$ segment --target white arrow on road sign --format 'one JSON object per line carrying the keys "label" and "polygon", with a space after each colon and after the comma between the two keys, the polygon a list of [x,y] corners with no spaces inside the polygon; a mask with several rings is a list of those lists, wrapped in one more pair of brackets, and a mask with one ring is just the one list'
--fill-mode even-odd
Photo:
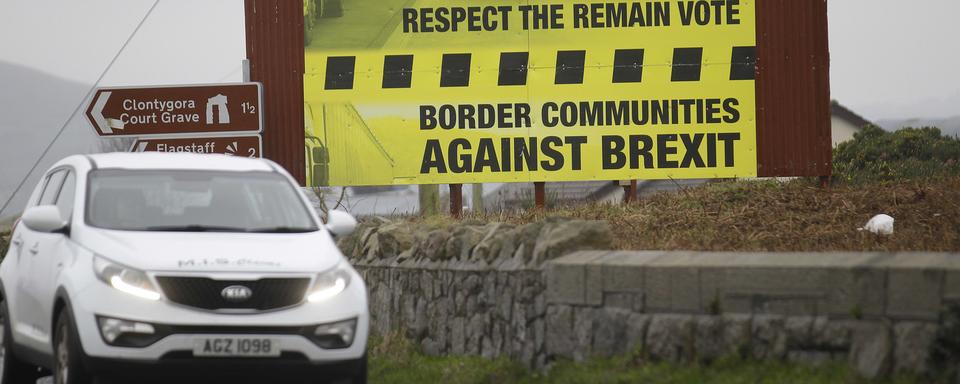
{"label": "white arrow on road sign", "polygon": [[123,123],[115,119],[108,119],[103,116],[103,110],[112,94],[110,91],[105,91],[98,95],[92,110],[91,112],[99,131],[104,134],[111,134],[114,128],[122,130],[123,128]]}

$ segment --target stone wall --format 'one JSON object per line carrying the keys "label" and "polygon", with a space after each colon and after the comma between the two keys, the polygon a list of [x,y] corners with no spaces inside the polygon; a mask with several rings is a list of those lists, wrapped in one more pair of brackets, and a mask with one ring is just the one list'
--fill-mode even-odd
{"label": "stone wall", "polygon": [[534,223],[519,226],[505,223],[484,223],[468,221],[449,225],[416,223],[400,220],[392,221],[376,217],[361,224],[353,235],[340,240],[338,244],[343,251],[355,263],[399,266],[446,263],[452,266],[468,265],[480,268],[497,268],[538,267],[545,261],[581,250],[611,249],[613,236],[608,223],[601,221],[590,221],[553,218]]}
{"label": "stone wall", "polygon": [[515,269],[511,270],[459,267],[455,268],[360,266],[369,290],[371,325],[374,333],[383,334],[403,329],[410,339],[420,344],[426,353],[434,355],[444,354],[477,355],[492,358],[503,356],[534,366],[542,366],[546,361],[545,339],[546,326],[545,322],[546,308],[543,272],[536,269]]}
{"label": "stone wall", "polygon": [[535,367],[544,366],[547,354],[545,341],[546,289],[542,265],[544,261],[556,258],[571,250],[611,248],[612,233],[606,222],[550,219],[542,222],[518,226],[499,223],[485,224],[468,222],[446,227],[400,221],[377,220],[366,222],[350,237],[341,240],[339,244],[363,276],[368,286],[373,331],[380,334],[402,330],[429,354],[464,354],[491,357],[507,356]]}
{"label": "stone wall", "polygon": [[461,224],[448,228],[417,228],[403,222],[366,223],[356,236],[340,241],[369,286],[372,324],[375,333],[403,330],[429,354],[465,354],[489,357],[506,356],[540,369],[559,359],[582,360],[589,357],[636,353],[648,359],[677,362],[708,361],[733,353],[758,359],[783,360],[815,364],[843,359],[868,378],[895,372],[926,372],[929,351],[939,327],[941,310],[949,303],[960,303],[960,255],[911,253],[748,253],[646,252],[584,251],[563,255],[565,249],[597,249],[609,244],[609,228],[598,222],[551,220],[540,224],[518,227],[501,224]]}
{"label": "stone wall", "polygon": [[708,361],[733,352],[755,358],[817,363],[833,360],[846,360],[863,375],[874,378],[892,372],[926,372],[928,354],[935,337],[944,305],[960,302],[960,255],[921,253],[730,253],[676,252],[607,252],[579,252],[546,264],[547,293],[547,360],[564,357],[578,360],[590,355],[606,355],[641,350],[651,359],[673,361]]}

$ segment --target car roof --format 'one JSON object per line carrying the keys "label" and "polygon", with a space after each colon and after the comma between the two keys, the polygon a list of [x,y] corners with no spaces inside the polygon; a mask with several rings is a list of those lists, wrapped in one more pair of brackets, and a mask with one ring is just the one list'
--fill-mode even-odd
{"label": "car roof", "polygon": [[214,154],[176,153],[147,152],[141,153],[117,153],[92,154],[87,156],[95,165],[95,169],[165,170],[204,170],[227,171],[273,171],[277,170],[268,161],[243,157]]}

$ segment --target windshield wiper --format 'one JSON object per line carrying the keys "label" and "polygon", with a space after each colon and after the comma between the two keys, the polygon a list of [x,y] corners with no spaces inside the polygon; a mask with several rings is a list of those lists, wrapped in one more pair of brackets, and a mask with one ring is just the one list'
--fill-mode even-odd
{"label": "windshield wiper", "polygon": [[153,226],[142,229],[146,231],[171,232],[248,232],[245,228],[222,226],[192,225],[181,225],[177,226]]}
{"label": "windshield wiper", "polygon": [[315,228],[297,227],[278,226],[280,227],[257,228],[249,230],[246,232],[255,233],[303,233],[314,232],[319,230]]}

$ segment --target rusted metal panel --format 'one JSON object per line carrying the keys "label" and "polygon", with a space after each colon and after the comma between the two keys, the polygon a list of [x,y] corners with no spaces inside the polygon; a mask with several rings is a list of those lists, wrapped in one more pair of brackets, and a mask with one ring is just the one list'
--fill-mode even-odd
{"label": "rusted metal panel", "polygon": [[263,133],[263,155],[281,165],[291,173],[301,184],[305,183],[304,131],[303,94],[304,48],[303,0],[245,0],[246,41],[251,80],[263,83],[265,125]]}
{"label": "rusted metal panel", "polygon": [[829,55],[826,0],[757,0],[756,5],[757,19],[757,123],[759,176],[828,176],[832,174],[832,150],[830,112]]}

